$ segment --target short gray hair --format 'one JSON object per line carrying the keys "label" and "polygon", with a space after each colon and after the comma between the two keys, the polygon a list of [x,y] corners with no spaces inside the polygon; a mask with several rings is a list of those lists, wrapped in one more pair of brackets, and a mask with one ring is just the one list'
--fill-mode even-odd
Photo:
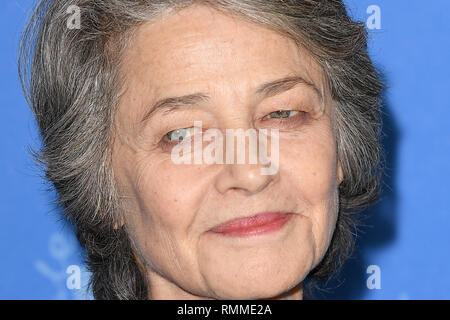
{"label": "short gray hair", "polygon": [[[124,228],[115,229],[115,224],[123,218],[124,214],[111,164],[111,150],[114,137],[114,117],[123,82],[119,69],[122,54],[127,47],[133,31],[144,22],[197,3],[208,5],[227,13],[267,27],[291,38],[308,49],[324,71],[335,106],[335,125],[337,152],[345,177],[339,188],[339,212],[336,226],[330,246],[321,262],[307,277],[314,279],[328,279],[352,253],[354,241],[353,231],[357,224],[356,213],[378,201],[382,168],[380,140],[381,123],[380,114],[381,96],[384,86],[367,52],[367,32],[363,23],[353,21],[348,15],[342,0],[71,0],[40,0],[24,31],[19,52],[19,71],[25,94],[37,121],[43,143],[42,149],[31,153],[41,166],[46,178],[57,191],[59,205],[65,218],[73,224],[78,240],[86,252],[86,263],[92,273],[90,283],[95,299],[147,299],[149,290],[144,273],[134,255],[130,240]],[[71,4],[81,8],[81,29],[67,29],[68,9]]]}

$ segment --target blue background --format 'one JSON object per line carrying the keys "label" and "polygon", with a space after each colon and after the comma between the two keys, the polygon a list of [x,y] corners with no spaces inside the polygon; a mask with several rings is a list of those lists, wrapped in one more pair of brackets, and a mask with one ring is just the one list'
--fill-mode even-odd
{"label": "blue background", "polygon": [[[354,258],[348,261],[340,278],[330,283],[332,289],[319,293],[318,298],[363,299],[450,299],[450,187],[450,63],[450,1],[444,0],[423,1],[391,0],[348,0],[351,16],[365,22],[370,15],[366,11],[369,5],[378,5],[381,9],[381,30],[370,30],[370,54],[389,86],[385,93],[384,114],[384,143],[388,168],[384,180],[382,201],[365,213],[367,227],[359,234]],[[2,0],[0,4],[0,41],[1,94],[0,111],[0,299],[84,299],[92,296],[83,289],[90,275],[83,269],[81,251],[69,227],[62,222],[50,203],[55,195],[48,192],[39,172],[27,154],[27,147],[38,148],[39,142],[34,120],[22,95],[17,74],[16,60],[19,36],[32,4],[32,0]],[[82,273],[82,289],[69,290],[66,285],[68,265],[80,265]],[[381,272],[381,289],[369,289],[365,283],[370,275],[366,271],[369,265],[378,265]]]}

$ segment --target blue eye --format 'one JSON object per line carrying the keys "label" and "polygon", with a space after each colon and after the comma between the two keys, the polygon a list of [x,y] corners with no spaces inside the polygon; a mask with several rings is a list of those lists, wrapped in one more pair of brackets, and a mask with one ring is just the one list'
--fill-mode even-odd
{"label": "blue eye", "polygon": [[169,141],[173,142],[177,141],[181,141],[187,138],[192,135],[193,135],[194,129],[194,127],[190,127],[188,128],[184,128],[178,129],[168,132],[165,136]]}
{"label": "blue eye", "polygon": [[290,117],[299,113],[299,111],[289,110],[277,110],[279,111],[272,112],[267,116],[271,118],[273,117],[277,118],[281,118],[281,119]]}

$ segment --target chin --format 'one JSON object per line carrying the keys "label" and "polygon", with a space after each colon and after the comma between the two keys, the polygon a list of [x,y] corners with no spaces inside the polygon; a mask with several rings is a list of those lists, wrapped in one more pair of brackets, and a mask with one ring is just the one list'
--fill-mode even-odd
{"label": "chin", "polygon": [[267,299],[271,299],[280,296],[300,284],[307,275],[307,270],[302,271],[296,270],[291,272],[282,272],[266,274],[267,273],[254,274],[241,274],[237,277],[230,276],[228,280],[222,277],[221,276],[220,281],[216,278],[214,282],[209,284],[211,289],[217,299],[232,300],[244,300]]}

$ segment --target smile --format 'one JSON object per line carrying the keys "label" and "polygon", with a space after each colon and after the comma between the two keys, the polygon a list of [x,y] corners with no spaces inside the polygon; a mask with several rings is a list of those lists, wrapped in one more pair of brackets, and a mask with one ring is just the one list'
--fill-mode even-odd
{"label": "smile", "polygon": [[233,237],[246,237],[269,233],[274,232],[280,229],[289,221],[293,214],[284,212],[270,212],[266,213],[263,213],[248,217],[238,218],[219,225],[211,229],[210,231],[224,236]]}

